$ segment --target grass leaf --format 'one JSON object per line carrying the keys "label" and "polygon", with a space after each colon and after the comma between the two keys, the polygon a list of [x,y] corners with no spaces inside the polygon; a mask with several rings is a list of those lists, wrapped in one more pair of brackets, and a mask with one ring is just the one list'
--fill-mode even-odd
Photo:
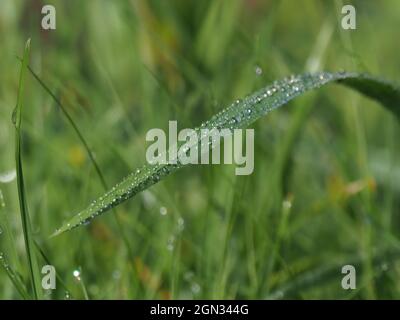
{"label": "grass leaf", "polygon": [[[238,100],[195,129],[197,134],[202,129],[235,129],[244,128],[271,111],[287,103],[296,97],[331,82],[337,82],[352,88],[369,97],[380,102],[384,107],[393,112],[400,120],[400,90],[392,84],[377,78],[364,74],[341,72],[335,73],[322,72],[318,73],[294,76],[278,81],[248,96],[242,100]],[[154,165],[147,165],[131,174],[105,194],[91,204],[84,210],[73,217],[53,234],[57,235],[89,222],[97,216],[107,211],[158,182],[171,173],[183,166],[178,161],[178,164]],[[196,149],[198,145],[207,142],[199,135],[199,140],[190,147]]]}
{"label": "grass leaf", "polygon": [[28,68],[30,48],[30,38],[26,43],[21,68],[19,82],[19,86],[17,98],[17,104],[13,114],[13,120],[16,129],[15,134],[15,140],[16,144],[15,155],[18,191],[20,211],[24,237],[25,247],[27,253],[30,275],[31,284],[34,298],[36,299],[41,298],[42,294],[41,283],[39,269],[36,255],[35,254],[35,247],[26,198],[23,174],[21,151],[21,129],[23,102],[23,98],[25,79],[25,75]]}

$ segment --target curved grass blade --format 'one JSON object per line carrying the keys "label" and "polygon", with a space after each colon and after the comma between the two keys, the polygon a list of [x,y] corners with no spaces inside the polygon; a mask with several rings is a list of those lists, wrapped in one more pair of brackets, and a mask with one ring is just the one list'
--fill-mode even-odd
{"label": "curved grass blade", "polygon": [[39,269],[37,259],[34,248],[34,242],[28,208],[26,200],[26,196],[23,173],[21,150],[21,125],[23,101],[23,96],[25,80],[25,75],[28,68],[30,48],[30,38],[26,43],[20,73],[18,94],[17,97],[17,104],[13,114],[13,120],[15,127],[15,140],[16,144],[15,155],[18,192],[20,209],[26,252],[27,252],[31,284],[34,298],[37,299],[42,297],[41,284]]}
{"label": "curved grass blade", "polygon": [[[314,74],[307,74],[294,76],[278,81],[248,96],[242,100],[238,100],[195,129],[196,134],[199,138],[195,143],[191,144],[185,152],[192,148],[196,149],[200,145],[206,144],[210,145],[209,136],[201,136],[200,129],[229,129],[232,133],[234,129],[244,128],[271,111],[287,103],[298,96],[313,89],[319,88],[327,83],[334,82],[340,83],[354,89],[367,96],[379,102],[385,107],[392,112],[400,119],[400,90],[392,84],[377,78],[364,74],[341,72],[335,73],[322,72]],[[86,224],[96,217],[155,184],[171,173],[183,166],[178,160],[178,164],[165,164],[147,165],[130,174],[122,181],[98,199],[94,201],[84,210],[73,217],[52,235],[55,236],[79,226]]]}

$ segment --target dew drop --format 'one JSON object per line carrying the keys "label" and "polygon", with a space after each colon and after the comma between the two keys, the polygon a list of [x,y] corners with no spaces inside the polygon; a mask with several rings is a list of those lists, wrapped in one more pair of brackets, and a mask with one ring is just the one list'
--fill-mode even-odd
{"label": "dew drop", "polygon": [[180,217],[178,220],[178,231],[183,231],[185,226],[185,222],[183,218]]}
{"label": "dew drop", "polygon": [[167,208],[165,207],[160,207],[160,213],[163,217],[164,216],[167,214]]}
{"label": "dew drop", "polygon": [[3,252],[0,252],[0,263],[5,269],[9,270],[9,265],[7,260],[6,257]]}
{"label": "dew drop", "polygon": [[0,182],[3,183],[9,183],[16,179],[16,170],[14,169],[3,173],[0,173]]}
{"label": "dew drop", "polygon": [[284,200],[282,206],[283,204],[283,208],[286,210],[289,210],[292,206],[292,202],[289,200]]}
{"label": "dew drop", "polygon": [[201,288],[199,284],[197,283],[193,283],[191,286],[191,291],[195,294],[199,293],[201,290]]}
{"label": "dew drop", "polygon": [[73,272],[73,276],[77,279],[76,280],[80,281],[81,280],[80,275],[80,271],[78,270],[74,270]]}
{"label": "dew drop", "polygon": [[260,76],[261,75],[263,71],[261,67],[257,65],[255,68],[255,72],[257,76]]}

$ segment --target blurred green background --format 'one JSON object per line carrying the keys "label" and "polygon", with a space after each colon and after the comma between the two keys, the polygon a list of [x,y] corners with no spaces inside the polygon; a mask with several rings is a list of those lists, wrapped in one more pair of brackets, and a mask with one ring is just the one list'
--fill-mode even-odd
{"label": "blurred green background", "polygon": [[[57,281],[57,290],[45,292],[48,299],[84,299],[84,286],[90,299],[179,299],[183,298],[232,299],[349,299],[400,298],[400,173],[399,126],[394,117],[377,104],[345,88],[333,85],[305,95],[255,123],[255,170],[251,176],[235,176],[232,165],[195,166],[185,168],[153,187],[85,226],[55,238],[48,238],[67,218],[77,213],[103,192],[102,186],[82,145],[59,108],[33,77],[27,73],[23,122],[23,160],[27,195],[35,238],[64,283]],[[109,185],[113,185],[145,162],[146,132],[152,128],[168,128],[168,120],[178,120],[179,129],[195,127],[238,98],[290,74],[322,70],[364,71],[398,82],[400,68],[398,34],[400,7],[399,1],[351,1],[357,11],[357,30],[341,29],[342,1],[294,1],[228,0],[190,1],[92,0],[82,1],[0,0],[0,250],[29,288],[28,269],[19,212],[17,188],[15,179],[14,134],[11,115],[16,103],[20,62],[25,41],[31,37],[31,66],[62,102],[87,140]],[[57,29],[48,31],[41,30],[41,8],[46,3],[56,7]],[[341,267],[352,263],[357,269],[357,290],[342,290]],[[0,265],[0,299],[21,298]],[[117,214],[122,222],[122,231],[116,224],[113,214]],[[82,282],[73,277],[73,271],[80,269]]]}

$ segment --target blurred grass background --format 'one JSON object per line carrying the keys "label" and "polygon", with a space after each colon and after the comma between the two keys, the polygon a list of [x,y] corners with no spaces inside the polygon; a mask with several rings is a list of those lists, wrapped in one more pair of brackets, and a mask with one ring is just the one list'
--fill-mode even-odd
{"label": "blurred grass background", "polygon": [[[79,268],[90,299],[160,298],[165,299],[193,298],[222,299],[248,298],[345,299],[400,298],[400,209],[399,126],[394,117],[376,104],[347,89],[331,86],[306,95],[255,123],[255,170],[251,176],[234,176],[234,167],[225,165],[187,167],[117,208],[128,247],[110,212],[83,227],[56,238],[48,238],[67,218],[79,211],[103,192],[102,186],[79,140],[55,103],[31,75],[27,76],[23,124],[23,161],[27,194],[36,240],[65,284],[57,283],[57,290],[45,292],[48,299],[84,298],[82,286],[72,275]],[[145,161],[145,133],[152,128],[168,129],[168,120],[178,120],[179,129],[196,126],[236,99],[289,74],[321,70],[366,71],[390,80],[399,81],[398,30],[400,7],[398,1],[350,1],[357,9],[357,30],[341,29],[341,1],[263,1],[259,0],[159,1],[130,0],[116,1],[91,0],[81,1],[2,0],[0,4],[0,209],[0,250],[6,257],[11,268],[20,274],[27,286],[28,271],[19,212],[16,181],[7,182],[6,176],[14,170],[14,129],[10,118],[16,101],[20,63],[15,56],[21,56],[26,38],[32,38],[31,66],[62,102],[87,140],[109,185],[116,183]],[[57,11],[57,30],[44,32],[40,25],[43,4],[53,4]],[[357,269],[357,290],[341,289],[341,266],[352,263]],[[0,267],[0,299],[20,298],[4,270]]]}

